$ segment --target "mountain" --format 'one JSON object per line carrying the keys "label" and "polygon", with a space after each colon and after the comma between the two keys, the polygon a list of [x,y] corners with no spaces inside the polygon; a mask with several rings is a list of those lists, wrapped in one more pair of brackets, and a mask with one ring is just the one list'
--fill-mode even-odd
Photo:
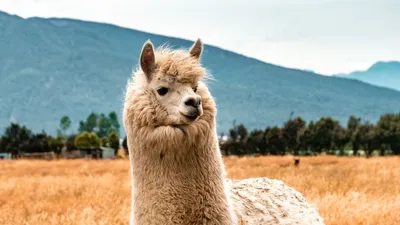
{"label": "mountain", "polygon": [[391,88],[400,91],[400,61],[379,61],[374,64],[369,68],[365,71],[356,71],[349,74],[338,74],[335,76],[348,78],[355,79],[379,86]]}
{"label": "mountain", "polygon": [[[2,130],[13,120],[25,125],[35,131],[44,130],[54,134],[60,119],[64,114],[70,116],[73,126],[72,130],[76,132],[80,120],[84,120],[92,111],[108,113],[115,110],[121,116],[124,89],[133,69],[136,65],[142,45],[149,38],[156,46],[166,43],[173,47],[190,47],[192,41],[158,35],[106,24],[59,18],[32,18],[26,19],[0,12],[0,129]],[[216,100],[218,108],[218,133],[227,132],[234,121],[245,124],[249,129],[264,128],[268,125],[280,125],[289,118],[291,111],[307,120],[316,120],[323,116],[332,116],[344,123],[351,114],[361,116],[371,121],[376,121],[381,114],[388,112],[398,112],[400,108],[400,92],[367,84],[359,81],[335,77],[322,76],[314,73],[273,65],[213,46],[205,45],[203,63],[213,74],[215,81],[210,82],[210,89]]]}

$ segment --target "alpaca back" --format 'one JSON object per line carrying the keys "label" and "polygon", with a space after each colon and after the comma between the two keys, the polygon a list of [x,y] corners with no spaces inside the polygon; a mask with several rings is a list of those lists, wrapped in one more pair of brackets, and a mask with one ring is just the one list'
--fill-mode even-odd
{"label": "alpaca back", "polygon": [[243,222],[241,223],[248,225],[256,225],[260,224],[267,225],[290,225],[294,224],[305,225],[323,225],[323,219],[318,213],[317,208],[308,203],[301,193],[286,185],[281,180],[271,180],[267,178],[250,178],[252,179],[238,180],[228,180],[229,185],[231,186],[232,198],[236,211]]}

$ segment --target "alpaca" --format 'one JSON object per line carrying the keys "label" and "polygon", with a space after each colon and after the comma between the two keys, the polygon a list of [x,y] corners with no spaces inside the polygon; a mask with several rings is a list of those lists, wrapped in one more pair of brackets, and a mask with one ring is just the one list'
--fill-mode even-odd
{"label": "alpaca", "polygon": [[216,104],[206,85],[205,80],[210,77],[200,61],[203,49],[202,41],[198,39],[189,50],[174,50],[164,47],[156,49],[149,40],[144,44],[139,58],[139,65],[127,85],[123,110],[123,122],[127,135],[127,144],[129,150],[132,190],[130,225],[178,225],[202,224],[213,225],[270,224],[324,224],[315,207],[308,204],[301,194],[286,186],[280,181],[270,180],[266,178],[256,178],[239,181],[226,179],[226,174],[218,142],[216,128]]}

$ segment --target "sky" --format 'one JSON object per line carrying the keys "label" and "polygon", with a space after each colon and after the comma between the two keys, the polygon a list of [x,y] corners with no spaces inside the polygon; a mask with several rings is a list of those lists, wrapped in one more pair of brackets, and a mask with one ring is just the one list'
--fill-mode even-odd
{"label": "sky", "polygon": [[216,46],[271,63],[287,67],[310,70],[326,75],[338,73],[346,73],[357,70],[365,70],[377,61],[400,60],[400,0],[204,0],[200,1],[178,0],[154,0],[150,1],[120,0],[0,0],[0,10],[26,18],[34,16],[45,17],[63,17],[108,23],[153,33],[194,40],[200,37],[204,43]]}

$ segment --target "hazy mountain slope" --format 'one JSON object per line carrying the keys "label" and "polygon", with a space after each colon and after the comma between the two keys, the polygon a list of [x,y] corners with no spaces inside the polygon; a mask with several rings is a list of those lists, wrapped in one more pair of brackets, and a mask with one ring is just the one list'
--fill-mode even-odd
{"label": "hazy mountain slope", "polygon": [[349,74],[339,74],[335,76],[360,80],[365,82],[379,86],[391,88],[396,90],[400,90],[400,62],[396,61],[389,61],[385,62],[378,62],[371,66],[368,70],[364,71],[356,71]]}
{"label": "hazy mountain slope", "polygon": [[[0,128],[3,129],[13,119],[37,131],[43,129],[54,134],[60,117],[65,114],[71,117],[75,131],[80,120],[85,119],[91,111],[108,113],[113,110],[121,112],[124,88],[132,70],[136,65],[142,45],[148,38],[157,46],[166,42],[173,46],[189,47],[193,42],[184,40],[151,34],[110,25],[66,19],[48,19],[32,18],[26,20],[0,12]],[[287,119],[292,111],[308,120],[317,119],[321,116],[332,116],[345,122],[350,114],[356,114],[372,121],[376,120],[381,113],[398,111],[400,107],[400,93],[392,90],[373,86],[357,81],[340,78],[321,76],[313,73],[281,67],[269,64],[211,46],[205,46],[203,62],[217,80],[210,83],[212,93],[216,98],[218,106],[218,132],[227,131],[231,126],[234,119],[243,123],[250,128],[263,128],[268,125],[280,124]]]}

